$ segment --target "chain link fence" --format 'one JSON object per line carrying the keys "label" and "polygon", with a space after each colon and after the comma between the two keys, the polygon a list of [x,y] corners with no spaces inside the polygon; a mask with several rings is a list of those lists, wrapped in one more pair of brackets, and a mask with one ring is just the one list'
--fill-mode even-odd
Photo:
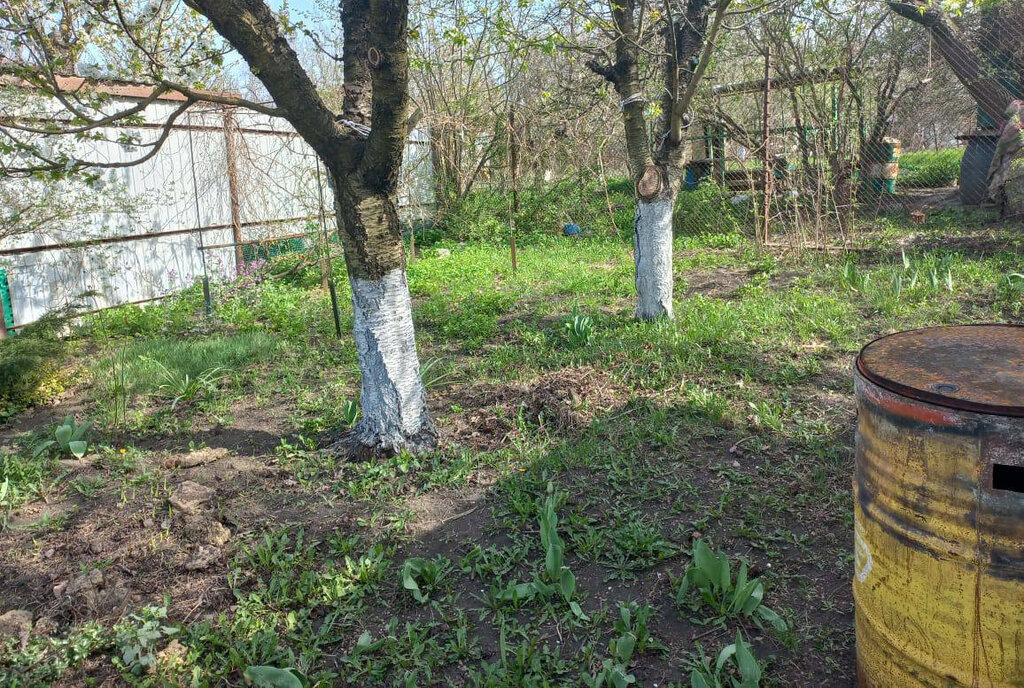
{"label": "chain link fence", "polygon": [[[995,222],[1021,219],[1024,208],[1012,201],[1020,172],[1007,173],[1004,185],[989,185],[1000,164],[1008,162],[1021,129],[1003,117],[1004,108],[1024,96],[1024,58],[1019,48],[1024,40],[1024,9],[1018,3],[1001,3],[951,24],[954,38],[891,13],[878,15],[868,41],[850,45],[850,58],[822,68],[813,59],[817,51],[793,38],[794,24],[767,22],[752,33],[746,49],[747,75],[760,67],[760,78],[715,82],[698,108],[684,193],[695,194],[707,203],[683,202],[694,217],[685,221],[686,232],[741,217],[762,243],[811,246],[844,246],[882,219],[921,224],[936,214],[963,210]],[[979,94],[986,89],[997,91],[987,102]],[[821,37],[838,28],[816,27]]]}

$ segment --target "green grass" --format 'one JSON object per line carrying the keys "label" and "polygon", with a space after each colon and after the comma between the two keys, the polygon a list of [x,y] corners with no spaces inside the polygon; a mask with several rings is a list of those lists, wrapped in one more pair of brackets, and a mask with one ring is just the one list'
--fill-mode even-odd
{"label": "green grass", "polygon": [[942,188],[955,186],[959,177],[961,160],[964,152],[962,148],[937,151],[905,151],[900,155],[898,186],[902,188]]}
{"label": "green grass", "polygon": [[[95,397],[99,403],[96,413],[99,420],[111,431],[130,429],[140,431],[164,422],[167,432],[179,432],[189,421],[188,415],[182,417],[181,412],[204,411],[223,414],[232,398],[254,382],[263,366],[270,360],[286,361],[289,349],[279,336],[262,332],[219,333],[200,338],[175,338],[163,336],[115,342],[105,354],[92,363],[91,372],[95,384]],[[163,414],[152,414],[157,409]]]}
{"label": "green grass", "polygon": [[130,394],[142,395],[155,392],[162,382],[164,368],[178,375],[196,377],[206,370],[213,368],[222,368],[232,371],[245,367],[258,365],[274,356],[281,349],[278,340],[272,336],[264,333],[249,332],[233,335],[216,335],[202,339],[186,340],[165,338],[141,340],[126,343],[123,348],[96,363],[92,373],[102,381],[112,367],[117,368],[123,358],[123,372],[119,371],[127,381],[127,389]]}
{"label": "green grass", "polygon": [[[112,369],[120,369],[137,418],[65,476],[54,461],[33,462],[20,450],[3,457],[0,476],[18,489],[7,511],[59,496],[76,499],[79,508],[61,528],[99,533],[124,520],[123,537],[168,518],[167,495],[181,479],[212,480],[204,470],[166,469],[160,461],[179,450],[144,451],[147,442],[216,443],[234,428],[233,408],[274,410],[273,444],[266,450],[238,449],[255,468],[218,479],[216,514],[235,532],[222,560],[207,572],[183,572],[180,561],[194,548],[177,520],[156,528],[131,551],[80,556],[67,566],[160,566],[161,581],[120,624],[76,626],[62,618],[49,636],[0,654],[0,684],[121,681],[137,685],[241,685],[248,666],[293,667],[317,686],[608,686],[632,674],[637,685],[684,686],[741,633],[764,673],[763,686],[849,685],[853,675],[850,484],[854,415],[849,366],[859,346],[882,333],[921,325],[1020,318],[1024,296],[1018,227],[991,227],[976,213],[936,213],[914,228],[887,217],[856,236],[866,251],[837,254],[766,253],[748,242],[739,223],[676,238],[676,320],[651,323],[634,321],[632,257],[611,222],[581,241],[557,237],[555,210],[537,210],[538,224],[521,248],[515,274],[501,232],[466,226],[466,245],[436,238],[448,256],[428,244],[408,268],[421,360],[437,360],[447,378],[428,393],[446,445],[425,455],[353,463],[321,450],[343,424],[343,403],[357,395],[354,346],[348,337],[336,341],[326,299],[311,276],[218,287],[215,317],[207,321],[195,289],[154,307],[110,311],[77,334],[92,374],[84,407],[106,433]],[[786,624],[761,623],[770,614],[738,611],[736,589],[702,591],[699,577],[676,599],[699,542],[725,555],[738,582],[738,560]],[[152,361],[192,377],[219,365],[232,373],[200,403],[171,412]],[[4,567],[29,570],[60,535],[47,528],[3,532]],[[183,649],[183,662],[132,673],[173,635]],[[570,341],[564,326],[574,312],[594,323],[590,337]],[[598,228],[603,196],[588,189],[574,196],[587,210]],[[151,625],[163,622],[163,594],[168,592],[166,630],[153,641]],[[351,313],[342,283],[342,319],[351,327]]]}
{"label": "green grass", "polygon": [[46,499],[56,492],[60,476],[56,462],[47,452],[36,456],[26,447],[21,451],[0,453],[0,531],[7,527],[12,511],[28,502]]}

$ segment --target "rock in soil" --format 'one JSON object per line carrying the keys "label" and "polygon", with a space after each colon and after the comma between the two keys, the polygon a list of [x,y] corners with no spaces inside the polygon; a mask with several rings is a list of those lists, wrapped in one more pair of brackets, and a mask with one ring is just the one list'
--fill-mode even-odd
{"label": "rock in soil", "polygon": [[230,530],[218,521],[201,517],[190,517],[185,519],[184,534],[189,541],[199,544],[206,544],[218,547],[225,545],[230,540],[231,534]]}
{"label": "rock in soil", "polygon": [[199,545],[189,560],[185,564],[185,569],[191,571],[202,570],[207,568],[220,558],[222,552],[218,547],[205,545]]}
{"label": "rock in soil", "polygon": [[102,571],[98,569],[92,569],[54,587],[54,594],[59,600],[69,603],[74,609],[78,610],[83,608],[96,615],[106,615],[118,613],[126,609],[128,602],[128,593],[114,581],[107,581]]}
{"label": "rock in soil", "polygon": [[17,638],[22,648],[26,646],[32,627],[33,618],[32,613],[26,610],[12,610],[0,616],[0,641],[10,638]]}
{"label": "rock in soil", "polygon": [[219,547],[224,545],[230,540],[231,532],[228,528],[218,521],[212,521],[209,526],[207,532],[207,543]]}
{"label": "rock in soil", "polygon": [[77,596],[97,589],[103,585],[104,579],[102,571],[98,569],[90,569],[67,581],[59,584],[54,589],[54,593],[56,597],[73,599]]}
{"label": "rock in soil", "polygon": [[170,504],[176,509],[185,513],[194,513],[204,508],[206,504],[212,500],[215,495],[215,490],[191,481],[183,481],[169,497]]}
{"label": "rock in soil", "polygon": [[180,643],[177,639],[173,639],[166,647],[158,652],[156,656],[157,667],[165,671],[177,668],[183,665],[187,652],[187,648]]}

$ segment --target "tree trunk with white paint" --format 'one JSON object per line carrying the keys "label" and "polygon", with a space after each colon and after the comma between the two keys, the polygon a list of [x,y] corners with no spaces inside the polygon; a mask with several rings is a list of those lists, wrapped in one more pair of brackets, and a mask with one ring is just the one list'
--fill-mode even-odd
{"label": "tree trunk with white paint", "polygon": [[636,318],[643,320],[651,320],[663,317],[672,318],[674,314],[673,307],[673,221],[674,194],[672,198],[638,199],[635,221],[634,238],[635,283],[637,294]]}
{"label": "tree trunk with white paint", "polygon": [[361,377],[360,401],[362,416],[354,434],[360,448],[379,453],[396,453],[403,450],[415,452],[431,449],[436,445],[436,430],[426,404],[426,392],[421,379],[400,228],[396,208],[389,195],[371,192],[347,179],[334,178],[336,208],[352,293],[355,341]]}
{"label": "tree trunk with white paint", "polygon": [[343,107],[344,119],[359,125],[371,125],[368,138],[330,158],[338,221],[352,293],[354,317],[354,335],[361,375],[361,418],[350,442],[352,453],[393,454],[402,451],[420,452],[436,446],[436,430],[428,410],[416,346],[402,235],[395,203],[396,186],[408,128],[408,103],[407,8],[404,0],[341,0],[342,23],[345,34],[344,67],[345,93]]}
{"label": "tree trunk with white paint", "polygon": [[355,278],[351,282],[354,316],[354,335],[362,378],[360,399],[363,417],[355,430],[360,443],[368,447],[390,453],[405,449],[415,451],[432,448],[436,442],[436,433],[426,405],[426,393],[420,377],[420,367],[416,348],[410,297],[404,269],[396,268],[378,280]]}
{"label": "tree trunk with white paint", "polygon": [[355,339],[360,370],[362,418],[352,436],[343,441],[355,455],[425,450],[436,445],[436,431],[427,409],[415,341],[403,243],[394,198],[408,130],[408,0],[340,0],[343,37],[344,97],[340,114],[327,106],[282,30],[277,17],[264,0],[189,0],[189,4],[207,17],[216,29],[240,54],[276,102],[276,115],[284,116],[325,165],[335,195],[336,216],[352,291]]}
{"label": "tree trunk with white paint", "polygon": [[587,67],[611,83],[620,99],[628,166],[636,191],[636,211],[634,229],[635,284],[637,292],[636,318],[643,320],[673,318],[673,213],[685,163],[685,133],[691,122],[687,112],[711,55],[711,46],[722,25],[730,0],[718,0],[710,30],[709,25],[712,0],[684,0],[682,14],[666,13],[663,20],[668,23],[655,29],[665,40],[664,83],[661,88],[660,113],[652,139],[644,111],[648,102],[641,87],[641,48],[653,37],[652,24],[647,21],[650,5],[644,0],[608,0],[614,49],[614,61],[587,60]]}

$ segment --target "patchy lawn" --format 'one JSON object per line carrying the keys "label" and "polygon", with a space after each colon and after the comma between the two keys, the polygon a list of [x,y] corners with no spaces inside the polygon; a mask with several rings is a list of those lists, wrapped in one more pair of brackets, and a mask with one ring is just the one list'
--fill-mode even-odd
{"label": "patchy lawn", "polygon": [[[365,686],[616,686],[629,674],[642,686],[690,685],[690,674],[741,634],[763,669],[762,686],[850,686],[853,681],[851,480],[854,412],[849,370],[858,346],[884,333],[928,324],[1017,320],[1024,295],[1017,226],[990,226],[972,215],[938,214],[912,229],[885,222],[851,254],[761,252],[734,234],[678,239],[676,319],[642,324],[632,319],[632,265],[628,246],[617,239],[558,240],[521,248],[519,274],[511,274],[505,248],[471,244],[428,249],[409,267],[421,349],[443,445],[433,454],[360,464],[323,452],[351,420],[357,377],[353,342],[337,338],[318,276],[296,270],[285,280],[218,288],[215,320],[203,319],[197,289],[151,309],[123,308],[92,318],[71,338],[66,379],[77,380],[54,404],[25,411],[7,423],[0,473],[0,613],[27,610],[0,618],[0,685],[240,685],[249,665],[293,666],[314,684]],[[703,586],[693,559],[708,566],[706,544],[764,585],[761,607],[734,591]],[[82,459],[58,442],[32,456],[68,414],[94,424]],[[565,330],[574,308],[592,320],[592,334]]]}

